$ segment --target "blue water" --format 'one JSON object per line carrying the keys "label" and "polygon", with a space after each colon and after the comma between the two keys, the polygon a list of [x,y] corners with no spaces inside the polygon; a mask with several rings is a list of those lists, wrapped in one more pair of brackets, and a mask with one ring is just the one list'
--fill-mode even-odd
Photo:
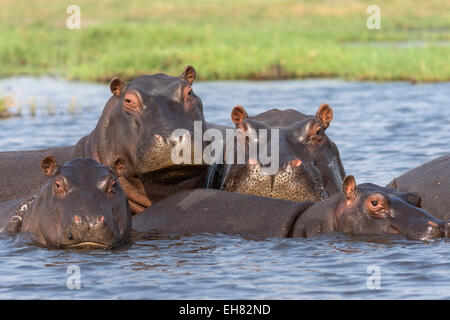
{"label": "blue water", "polygon": [[[185,237],[140,239],[113,251],[53,250],[30,246],[25,238],[0,235],[0,298],[125,299],[416,299],[450,299],[450,262],[448,258],[449,239],[422,242],[407,240],[399,236],[355,237],[339,234],[331,234],[309,239],[271,239],[260,241],[247,240],[237,236],[205,234]],[[371,182],[384,185],[394,177],[429,160],[450,152],[450,83],[429,84],[352,82],[336,80],[307,80],[301,81],[249,82],[218,82],[196,83],[193,88],[203,101],[207,121],[231,126],[230,113],[233,106],[242,104],[251,115],[273,108],[293,108],[305,113],[314,114],[321,103],[329,103],[334,110],[334,119],[327,133],[337,144],[347,173],[355,175],[358,183]],[[2,94],[15,94],[16,108],[21,110],[23,117],[0,120],[0,151],[32,149],[74,144],[78,139],[93,129],[110,94],[107,85],[68,82],[52,78],[10,78],[0,80]],[[68,289],[74,275],[66,272],[74,266],[80,269],[80,289]],[[30,107],[36,104],[36,116],[30,115]]]}

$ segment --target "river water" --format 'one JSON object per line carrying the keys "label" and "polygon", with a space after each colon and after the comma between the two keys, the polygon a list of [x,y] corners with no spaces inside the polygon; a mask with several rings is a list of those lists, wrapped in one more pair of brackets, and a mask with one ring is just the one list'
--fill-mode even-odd
{"label": "river water", "polygon": [[[94,250],[53,250],[32,246],[23,238],[0,235],[0,298],[38,299],[450,299],[450,240],[442,239],[425,242],[407,240],[400,236],[354,237],[336,233],[309,239],[286,239],[248,240],[237,236],[205,234],[181,237],[157,237],[139,240],[112,251]],[[334,110],[334,119],[326,134],[337,143],[346,172],[355,176],[358,183],[369,182],[385,185],[394,177],[429,160],[450,152],[450,83],[429,84],[354,82],[335,80],[306,80],[300,81],[248,82],[198,82],[193,88],[203,101],[207,121],[231,126],[230,111],[234,105],[243,105],[251,116],[273,108],[293,108],[306,114],[314,114],[321,103],[329,103]],[[33,149],[74,144],[81,137],[93,129],[110,94],[107,85],[70,82],[48,77],[39,78],[19,77],[0,80],[1,93],[13,93],[23,117],[0,120],[0,151]],[[78,270],[80,275],[80,289],[69,289]]]}

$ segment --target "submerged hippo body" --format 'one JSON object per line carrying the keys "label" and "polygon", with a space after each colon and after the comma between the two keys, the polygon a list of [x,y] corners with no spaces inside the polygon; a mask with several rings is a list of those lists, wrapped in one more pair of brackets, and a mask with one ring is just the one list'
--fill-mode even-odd
{"label": "submerged hippo body", "polygon": [[150,232],[168,234],[218,233],[237,234],[246,237],[266,238],[271,237],[309,237],[320,234],[336,231],[352,234],[402,234],[410,238],[424,240],[449,235],[450,223],[435,218],[416,206],[420,198],[415,193],[402,193],[370,184],[362,184],[357,187],[352,176],[348,176],[344,181],[343,192],[317,203],[309,202],[295,202],[210,189],[200,189],[182,192],[161,201],[133,218],[133,229],[139,232]]}
{"label": "submerged hippo body", "polygon": [[26,151],[16,151],[0,152],[0,203],[15,199],[28,197],[37,193],[47,180],[46,176],[42,174],[39,164],[44,156],[52,154],[59,163],[65,163],[71,159],[74,148],[74,146],[54,148],[47,149]]}
{"label": "submerged hippo body", "polygon": [[109,85],[113,94],[106,104],[95,129],[88,135],[80,139],[75,146],[45,150],[8,152],[0,152],[0,201],[6,201],[18,198],[25,198],[35,193],[43,182],[38,163],[43,156],[50,153],[55,155],[56,159],[62,163],[74,158],[91,158],[109,167],[113,166],[119,161],[128,169],[119,179],[126,192],[133,212],[140,212],[154,202],[175,191],[202,186],[207,167],[201,164],[189,166],[174,165],[171,160],[171,149],[181,143],[192,143],[190,139],[171,140],[170,135],[173,130],[181,128],[191,131],[194,127],[194,121],[198,121],[202,126],[206,126],[204,119],[202,101],[193,91],[191,87],[196,77],[196,70],[188,65],[181,76],[175,77],[164,74],[145,75],[138,77],[126,84],[118,78],[114,78]]}
{"label": "submerged hippo body", "polygon": [[105,166],[91,159],[73,159],[60,168],[53,156],[46,156],[42,161],[42,169],[47,177],[47,181],[36,195],[25,199],[13,200],[0,204],[0,231],[12,234],[24,232],[31,234],[34,241],[43,246],[53,248],[86,247],[109,248],[116,247],[129,240],[131,227],[131,211],[125,193],[122,189],[115,174]]}
{"label": "submerged hippo body", "polygon": [[418,193],[421,198],[421,207],[425,210],[429,212],[434,216],[441,219],[450,219],[450,155],[446,155],[428,162],[416,168],[410,170],[390,182],[387,187],[391,188],[395,188],[400,191],[413,191]]}
{"label": "submerged hippo body", "polygon": [[[208,183],[208,187],[235,192],[296,201],[319,201],[338,192],[345,173],[337,147],[328,137],[325,133],[333,117],[333,110],[326,104],[320,106],[315,116],[306,115],[294,110],[282,110],[274,109],[250,118],[241,106],[234,107],[231,117],[237,128],[237,141],[245,139],[245,163],[238,163],[237,156],[238,147],[234,148],[234,160],[231,165],[226,159],[230,156],[225,152],[223,158],[223,164],[216,164],[210,168]],[[275,155],[278,150],[277,162],[279,169],[273,173],[263,172],[267,167],[259,159],[254,159],[250,154],[249,141],[258,141],[258,148],[265,148]],[[272,129],[278,129],[278,136],[272,136]],[[268,132],[267,138],[260,139],[263,131]],[[234,138],[228,140],[227,144],[234,143]],[[274,143],[279,143],[277,147]]]}

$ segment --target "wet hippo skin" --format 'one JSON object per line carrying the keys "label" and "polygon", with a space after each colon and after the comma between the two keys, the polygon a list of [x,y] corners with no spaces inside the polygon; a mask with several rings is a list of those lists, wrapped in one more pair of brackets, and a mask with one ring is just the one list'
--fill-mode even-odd
{"label": "wet hippo skin", "polygon": [[24,199],[11,200],[0,205],[0,231],[13,235],[20,233],[28,233],[38,245],[53,248],[72,248],[76,247],[103,248],[111,248],[116,247],[128,241],[130,237],[131,225],[131,212],[126,195],[119,183],[116,174],[120,174],[119,168],[110,169],[92,159],[73,159],[61,167],[52,155],[43,158],[41,164],[42,171],[47,180],[34,196]]}
{"label": "wet hippo skin", "polygon": [[312,202],[295,202],[279,199],[275,199],[211,189],[198,189],[187,192],[185,191],[174,195],[157,203],[142,213],[133,217],[133,230],[143,232],[151,230],[159,233],[180,234],[209,232],[210,233],[220,233],[237,234],[249,237],[263,238],[268,237],[289,237],[292,227],[298,216],[313,204]]}
{"label": "wet hippo skin", "polygon": [[396,188],[400,191],[413,191],[418,193],[422,199],[421,203],[421,207],[425,210],[429,212],[434,216],[441,219],[450,219],[450,155],[446,155],[430,161],[416,168],[410,170],[396,178],[386,186],[390,188]]}
{"label": "wet hippo skin", "polygon": [[198,121],[206,129],[203,113],[202,101],[193,91],[191,86],[196,78],[196,70],[188,65],[180,76],[169,76],[161,73],[157,74],[140,76],[127,83],[115,78],[110,82],[111,97],[106,104],[95,129],[88,135],[80,139],[75,146],[32,151],[0,152],[0,202],[20,198],[25,198],[37,192],[44,181],[39,168],[40,159],[47,154],[53,154],[58,162],[63,163],[70,159],[79,158],[91,158],[109,167],[113,166],[119,161],[127,168],[120,180],[122,187],[126,192],[133,212],[140,212],[154,202],[174,192],[203,185],[204,177],[206,173],[206,165],[201,164],[189,166],[173,165],[170,157],[172,148],[180,143],[188,144],[193,142],[189,139],[169,141],[171,131],[181,128],[192,131],[194,126],[194,121]]}
{"label": "wet hippo skin", "polygon": [[[215,164],[209,169],[207,186],[222,190],[296,201],[319,201],[338,192],[345,173],[338,150],[334,142],[325,133],[333,118],[333,109],[326,104],[322,104],[315,115],[306,115],[292,109],[284,110],[273,109],[255,116],[250,117],[242,106],[236,106],[231,113],[231,118],[237,129],[237,140],[245,144],[245,164],[236,162],[238,148],[234,148],[234,160],[232,164],[225,162],[231,156],[225,153],[223,157],[224,164]],[[258,141],[259,148],[266,147],[269,155],[273,152],[279,155],[277,159],[278,170],[271,173],[263,172],[268,166],[261,163],[260,158],[256,159],[249,154],[249,141]],[[262,131],[268,132],[267,141],[263,138],[260,142],[259,136]],[[272,136],[272,129],[278,129],[278,135]],[[234,144],[234,139],[228,139],[227,144]],[[275,151],[270,150],[273,146]]]}
{"label": "wet hippo skin", "polygon": [[40,164],[42,158],[51,153],[59,163],[64,163],[71,159],[74,146],[55,148],[27,151],[12,151],[0,153],[0,203],[8,200],[27,197],[38,192],[47,179],[46,175],[42,175]]}
{"label": "wet hippo skin", "polygon": [[247,237],[265,238],[272,237],[309,237],[334,231],[352,234],[402,234],[411,239],[423,240],[450,236],[450,222],[437,219],[418,207],[420,199],[416,193],[403,193],[371,184],[362,184],[357,186],[353,176],[347,176],[342,184],[343,191],[318,203],[306,202],[294,202],[286,200],[269,198],[210,189],[199,189],[181,192],[159,202],[133,218],[133,229],[138,232],[146,232],[166,234],[178,234],[213,233],[235,234]]}

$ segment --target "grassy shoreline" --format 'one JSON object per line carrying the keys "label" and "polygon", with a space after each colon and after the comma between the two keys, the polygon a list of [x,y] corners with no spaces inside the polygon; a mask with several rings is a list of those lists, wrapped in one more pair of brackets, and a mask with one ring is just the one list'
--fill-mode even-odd
{"label": "grassy shoreline", "polygon": [[73,2],[43,0],[31,3],[24,0],[4,0],[0,17],[0,76],[56,74],[68,79],[106,82],[116,75],[128,79],[140,74],[162,72],[178,75],[186,64],[195,65],[201,80],[262,80],[324,77],[351,80],[371,80],[380,81],[403,80],[418,82],[450,81],[450,1],[424,1],[414,0],[376,1],[381,10],[381,30],[368,30],[366,8],[374,2],[353,0],[337,1],[246,0],[236,1],[206,0],[188,1],[134,0],[126,1],[107,0],[99,2],[75,1],[81,10],[81,30],[68,30],[65,25],[67,17],[66,8]]}

